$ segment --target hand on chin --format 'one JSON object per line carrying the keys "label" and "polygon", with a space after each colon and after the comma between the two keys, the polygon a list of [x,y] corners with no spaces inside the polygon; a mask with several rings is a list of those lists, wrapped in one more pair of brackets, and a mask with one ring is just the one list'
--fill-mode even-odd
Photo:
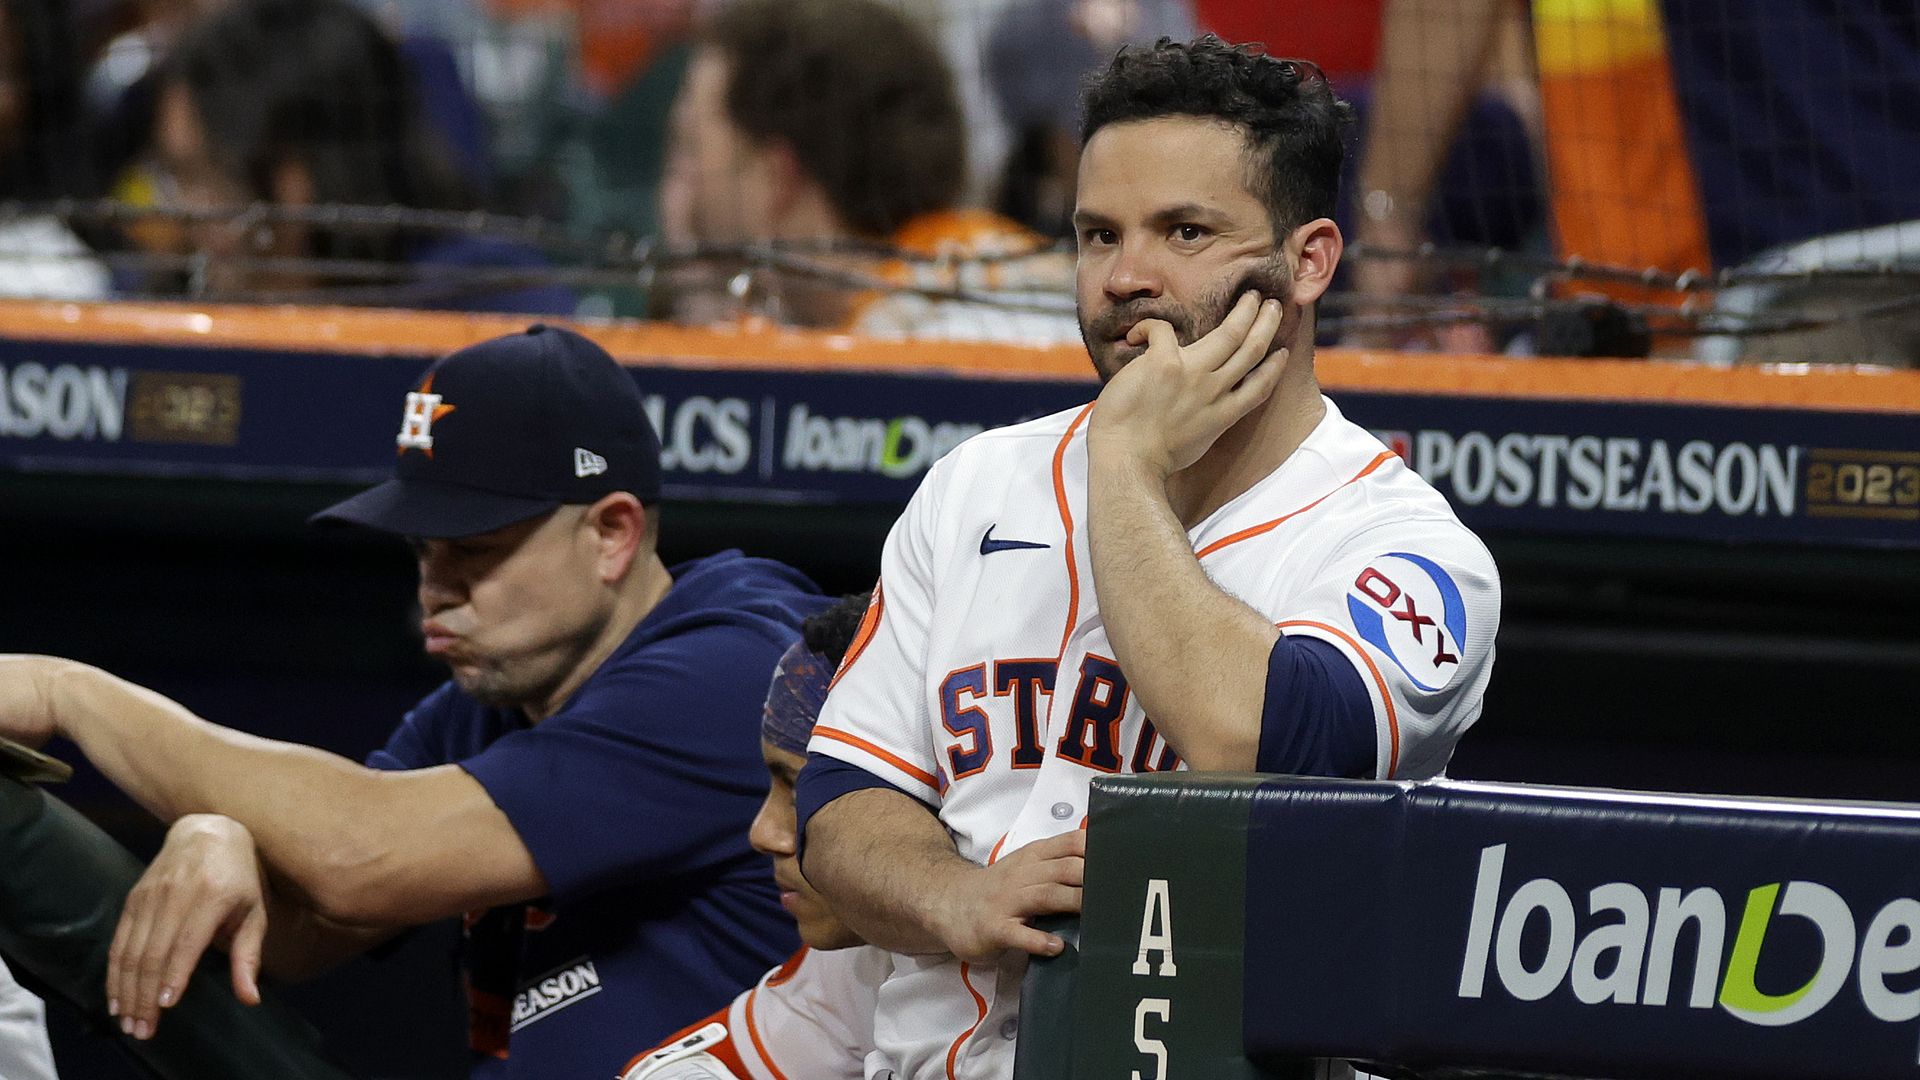
{"label": "hand on chin", "polygon": [[1139,354],[1117,368],[1101,393],[1089,427],[1089,452],[1092,459],[1130,463],[1163,480],[1197,461],[1226,429],[1264,401],[1275,385],[1289,350],[1268,353],[1283,322],[1282,304],[1245,292],[1221,325],[1190,344],[1183,345],[1171,323],[1147,318],[1131,329],[1127,341]]}

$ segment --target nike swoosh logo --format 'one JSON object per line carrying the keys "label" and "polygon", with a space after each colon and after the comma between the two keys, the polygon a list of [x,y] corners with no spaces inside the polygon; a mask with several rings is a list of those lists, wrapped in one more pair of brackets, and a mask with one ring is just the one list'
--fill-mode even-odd
{"label": "nike swoosh logo", "polygon": [[983,536],[979,551],[982,556],[1001,551],[1027,549],[1042,549],[1049,548],[1050,544],[1019,540],[997,540],[993,538],[993,529],[998,526],[991,524]]}

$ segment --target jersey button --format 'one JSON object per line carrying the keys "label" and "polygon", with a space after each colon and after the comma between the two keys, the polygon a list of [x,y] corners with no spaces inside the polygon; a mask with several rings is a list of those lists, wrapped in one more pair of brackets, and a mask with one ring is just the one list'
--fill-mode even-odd
{"label": "jersey button", "polygon": [[1069,818],[1073,815],[1074,811],[1072,804],[1065,802],[1058,802],[1053,805],[1051,809],[1052,817],[1057,820],[1065,820]]}
{"label": "jersey button", "polygon": [[1008,1017],[1001,1025],[999,1030],[1002,1038],[1008,1041],[1013,1041],[1016,1037],[1019,1025],[1018,1017]]}

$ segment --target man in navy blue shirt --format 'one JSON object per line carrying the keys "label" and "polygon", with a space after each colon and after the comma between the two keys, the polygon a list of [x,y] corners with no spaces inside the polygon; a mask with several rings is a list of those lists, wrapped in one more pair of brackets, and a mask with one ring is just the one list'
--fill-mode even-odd
{"label": "man in navy blue shirt", "polygon": [[317,515],[408,536],[418,554],[425,647],[449,665],[453,679],[419,704],[365,767],[313,749],[253,738],[200,720],[176,704],[87,666],[41,657],[0,658],[0,733],[37,745],[63,734],[128,793],[172,825],[165,848],[129,899],[113,945],[107,997],[128,1035],[149,1038],[209,943],[230,953],[235,993],[257,1001],[257,971],[296,976],[372,947],[408,926],[465,914],[476,1077],[612,1076],[633,1048],[714,1010],[799,944],[766,866],[746,845],[747,828],[766,789],[757,736],[765,681],[806,615],[826,605],[808,580],[785,566],[729,552],[668,569],[656,555],[659,448],[632,378],[598,347],[570,331],[540,327],[459,351],[435,364],[404,401],[395,478]]}

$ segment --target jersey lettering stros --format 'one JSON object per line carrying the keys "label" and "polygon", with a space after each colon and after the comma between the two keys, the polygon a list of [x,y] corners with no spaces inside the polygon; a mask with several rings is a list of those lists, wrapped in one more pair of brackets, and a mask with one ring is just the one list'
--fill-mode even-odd
{"label": "jersey lettering stros", "polygon": [[[851,762],[936,807],[963,855],[981,863],[1083,823],[1091,777],[1184,767],[1135,700],[1098,610],[1087,549],[1085,409],[979,435],[937,463],[888,538],[876,600],[830,695],[809,749]],[[1319,637],[1346,655],[1365,686],[1375,718],[1376,775],[1415,778],[1442,772],[1458,735],[1478,716],[1498,615],[1498,584],[1491,557],[1432,488],[1328,401],[1326,417],[1284,465],[1190,531],[1201,564],[1215,584],[1273,620],[1285,634]],[[902,958],[880,996],[875,1042],[910,1080],[1007,1076],[1011,1067],[1020,968],[981,972],[948,959]]]}

